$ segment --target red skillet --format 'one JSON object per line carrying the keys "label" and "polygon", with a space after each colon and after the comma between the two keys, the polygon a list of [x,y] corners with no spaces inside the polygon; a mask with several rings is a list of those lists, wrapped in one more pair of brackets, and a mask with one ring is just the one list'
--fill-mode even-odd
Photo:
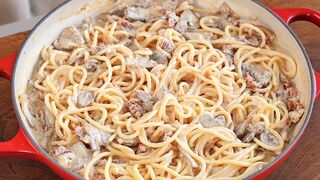
{"label": "red skillet", "polygon": [[[0,143],[0,157],[10,157],[27,158],[37,160],[47,165],[58,174],[65,179],[79,179],[80,177],[65,169],[52,159],[35,141],[21,112],[17,99],[17,95],[20,84],[26,83],[36,61],[42,46],[53,41],[53,40],[63,28],[70,25],[79,23],[84,16],[89,14],[92,15],[99,14],[102,10],[97,7],[101,6],[98,1],[92,3],[91,0],[79,0],[75,1],[67,1],[51,12],[34,28],[25,41],[18,54],[10,56],[0,60],[0,76],[13,81],[12,86],[13,102],[16,114],[19,120],[20,128],[16,136],[10,141]],[[320,13],[314,10],[301,8],[291,9],[275,9],[271,10],[260,4],[254,1],[244,0],[246,1],[228,1],[231,7],[241,14],[248,15],[254,15],[261,19],[273,29],[281,42],[283,38],[287,41],[293,42],[286,45],[286,49],[293,50],[293,57],[300,60],[298,67],[302,66],[298,81],[303,81],[306,90],[305,94],[308,100],[309,107],[302,125],[294,140],[285,149],[277,158],[266,167],[249,177],[251,179],[260,179],[265,177],[272,172],[279,166],[290,153],[301,137],[307,125],[311,115],[314,101],[320,94],[320,73],[313,71],[311,64],[305,49],[300,41],[287,24],[300,20],[304,20],[312,22],[320,27]],[[47,37],[48,33],[51,38]],[[250,8],[250,12],[246,11]]]}

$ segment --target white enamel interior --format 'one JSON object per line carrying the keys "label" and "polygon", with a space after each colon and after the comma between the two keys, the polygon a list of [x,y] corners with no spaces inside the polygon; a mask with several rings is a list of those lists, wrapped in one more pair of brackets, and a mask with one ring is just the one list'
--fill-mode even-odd
{"label": "white enamel interior", "polygon": [[[66,27],[80,24],[83,19],[88,16],[94,16],[102,12],[104,12],[111,7],[107,1],[103,0],[73,0],[66,4],[47,17],[32,34],[21,50],[20,56],[13,76],[14,80],[14,86],[15,104],[19,104],[18,99],[18,95],[23,94],[35,66],[38,62],[40,52],[43,46],[50,44],[56,39],[61,31]],[[251,0],[227,0],[228,4],[238,13],[242,16],[248,17],[255,16],[264,24],[274,31],[277,36],[277,48],[293,57],[297,61],[298,71],[295,81],[301,94],[301,99],[307,110],[309,109],[310,102],[313,95],[312,92],[310,70],[306,62],[306,59],[301,48],[293,36],[289,31],[279,20],[266,10]],[[201,6],[204,4],[208,7],[215,9],[222,4],[223,0],[204,0],[197,3]],[[23,122],[26,122],[19,105],[17,109],[21,117]],[[305,118],[303,119],[298,127],[296,133],[299,130],[303,123]],[[28,130],[29,129],[28,124],[24,123]]]}

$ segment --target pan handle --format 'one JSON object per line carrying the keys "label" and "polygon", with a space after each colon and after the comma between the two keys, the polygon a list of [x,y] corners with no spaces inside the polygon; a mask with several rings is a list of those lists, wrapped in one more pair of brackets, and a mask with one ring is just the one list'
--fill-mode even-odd
{"label": "pan handle", "polygon": [[[320,12],[312,9],[304,8],[290,8],[286,9],[273,9],[273,10],[284,22],[288,24],[293,23],[293,22],[302,20],[303,21],[307,21],[311,22],[319,27],[320,27]],[[320,95],[320,73],[314,70],[314,74],[316,81],[316,100]]]}
{"label": "pan handle", "polygon": [[[28,139],[21,128],[19,128],[19,130],[16,136],[12,139],[6,142],[0,142],[0,157],[12,157],[29,158],[34,159],[38,157],[37,154],[39,154],[37,151]],[[14,64],[16,58],[16,54],[14,54],[2,59],[0,59],[0,77],[3,77],[9,80],[11,80],[12,76],[12,72]]]}

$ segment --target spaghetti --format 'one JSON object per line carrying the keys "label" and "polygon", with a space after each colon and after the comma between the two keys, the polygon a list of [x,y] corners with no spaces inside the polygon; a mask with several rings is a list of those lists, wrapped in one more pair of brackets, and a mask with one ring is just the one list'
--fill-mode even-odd
{"label": "spaghetti", "polygon": [[217,179],[242,179],[260,169],[271,161],[279,154],[290,140],[292,129],[304,113],[304,108],[299,101],[294,85],[289,81],[296,75],[296,62],[288,56],[272,49],[273,32],[253,20],[242,19],[225,4],[215,13],[209,13],[184,2],[164,1],[177,6],[172,10],[162,11],[154,4],[143,7],[127,7],[117,6],[117,11],[103,14],[95,19],[86,19],[80,27],[69,27],[62,32],[56,42],[41,51],[41,64],[30,82],[30,86],[25,95],[20,96],[21,107],[41,146],[47,150],[60,164],[82,175],[87,179]]}

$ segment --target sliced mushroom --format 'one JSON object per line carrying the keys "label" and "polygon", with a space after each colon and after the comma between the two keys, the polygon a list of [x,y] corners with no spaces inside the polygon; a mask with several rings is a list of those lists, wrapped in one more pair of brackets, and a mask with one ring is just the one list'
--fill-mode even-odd
{"label": "sliced mushroom", "polygon": [[135,90],[135,93],[138,99],[139,99],[143,102],[143,106],[146,110],[147,111],[151,111],[153,107],[153,105],[155,102],[154,98],[149,94],[144,91],[140,90]]}
{"label": "sliced mushroom", "polygon": [[187,32],[185,31],[189,28],[187,27],[194,28],[198,28],[199,26],[199,19],[195,16],[193,12],[189,10],[185,10],[180,16],[180,18],[175,27],[176,30],[182,33]]}
{"label": "sliced mushroom", "polygon": [[108,144],[109,142],[109,140],[110,134],[107,133],[89,124],[84,124],[84,126],[82,127],[78,126],[75,128],[75,132],[76,134],[80,139],[83,142],[90,145],[91,150],[95,151],[100,150],[100,146],[104,146]]}
{"label": "sliced mushroom", "polygon": [[150,59],[154,61],[158,64],[161,64],[167,66],[168,64],[168,60],[169,60],[165,53],[161,52],[163,51],[157,50],[155,51],[154,51],[150,58],[152,58]]}
{"label": "sliced mushroom", "polygon": [[135,118],[139,118],[143,116],[146,113],[152,110],[153,106],[153,105],[155,102],[153,97],[145,92],[140,90],[135,90],[135,92],[131,98],[129,99],[128,106],[130,112]]}
{"label": "sliced mushroom", "polygon": [[235,126],[235,135],[236,133],[237,137],[240,137],[244,135],[247,131],[247,127],[251,120],[250,119],[246,119],[246,120]]}
{"label": "sliced mushroom", "polygon": [[175,49],[175,45],[172,41],[168,39],[164,39],[160,44],[160,48],[167,52],[167,53],[171,54],[174,50]]}
{"label": "sliced mushroom", "polygon": [[126,61],[128,65],[131,65],[143,68],[153,68],[157,66],[158,64],[154,60],[150,60],[149,57],[150,56],[137,56],[132,59],[127,58]]}
{"label": "sliced mushroom", "polygon": [[140,100],[136,98],[130,98],[129,102],[128,103],[128,108],[130,112],[134,117],[138,119],[139,118],[143,116],[147,112],[144,108],[142,104],[141,100]]}
{"label": "sliced mushroom", "polygon": [[264,131],[264,132],[260,134],[260,141],[265,144],[269,146],[271,146],[276,147],[280,145],[279,141],[278,140],[273,134],[267,131]]}
{"label": "sliced mushroom", "polygon": [[244,63],[244,64],[242,65],[243,77],[246,81],[247,85],[247,87],[252,89],[257,88],[262,88],[266,86],[266,85],[270,83],[272,75],[272,73],[258,65],[252,65]]}
{"label": "sliced mushroom", "polygon": [[225,127],[226,125],[226,120],[224,116],[220,116],[214,117],[213,113],[208,112],[204,112],[199,118],[199,123],[206,128],[219,127]]}
{"label": "sliced mushroom", "polygon": [[265,34],[266,35],[267,43],[272,44],[276,38],[276,37],[275,33],[271,30],[261,25],[255,25],[262,30]]}
{"label": "sliced mushroom", "polygon": [[84,159],[88,159],[90,155],[88,150],[84,144],[81,142],[79,141],[77,142],[70,147],[71,152],[72,151],[78,156]]}
{"label": "sliced mushroom", "polygon": [[86,133],[84,129],[80,126],[76,126],[78,127],[75,127],[75,133],[79,138],[80,140],[86,144],[90,144],[90,138]]}
{"label": "sliced mushroom", "polygon": [[125,9],[124,14],[127,19],[131,21],[141,21],[145,22],[149,17],[150,19],[151,13],[149,9],[145,9],[141,7],[129,7]]}
{"label": "sliced mushroom", "polygon": [[137,32],[137,30],[136,26],[132,23],[124,19],[114,15],[110,16],[107,16],[108,20],[117,22],[118,27],[122,30],[126,31],[131,37],[135,37]]}
{"label": "sliced mushroom", "polygon": [[94,101],[94,98],[91,92],[85,91],[78,93],[77,100],[77,106],[80,108],[86,107],[91,105]]}
{"label": "sliced mushroom", "polygon": [[57,160],[59,164],[68,169],[75,170],[81,169],[84,165],[85,161],[76,154],[69,149],[64,146],[58,146],[54,151],[54,156]]}
{"label": "sliced mushroom", "polygon": [[248,132],[248,134],[243,138],[243,142],[248,143],[252,141],[256,135],[262,133],[264,131],[265,127],[263,123],[261,122],[259,122],[254,125],[253,126],[250,122],[248,125],[246,129]]}
{"label": "sliced mushroom", "polygon": [[241,35],[240,40],[247,44],[252,46],[257,47],[259,46],[261,42],[260,43],[260,38],[257,36],[253,35],[248,37],[246,36],[242,36]]}
{"label": "sliced mushroom", "polygon": [[167,11],[166,13],[166,17],[168,21],[168,26],[172,28],[173,27],[174,27],[179,20],[179,18],[176,14],[175,12]]}
{"label": "sliced mushroom", "polygon": [[60,35],[57,41],[55,42],[54,43],[55,48],[59,49],[60,50],[71,50],[77,47],[81,47],[84,43],[85,42],[83,37],[81,33],[76,27],[72,26],[63,30]]}
{"label": "sliced mushroom", "polygon": [[91,143],[90,141],[91,149],[94,150],[99,150],[101,145],[106,145],[110,142],[109,141],[110,134],[109,134],[98,129],[91,125],[87,124],[85,125],[85,129],[87,133],[90,137]]}

